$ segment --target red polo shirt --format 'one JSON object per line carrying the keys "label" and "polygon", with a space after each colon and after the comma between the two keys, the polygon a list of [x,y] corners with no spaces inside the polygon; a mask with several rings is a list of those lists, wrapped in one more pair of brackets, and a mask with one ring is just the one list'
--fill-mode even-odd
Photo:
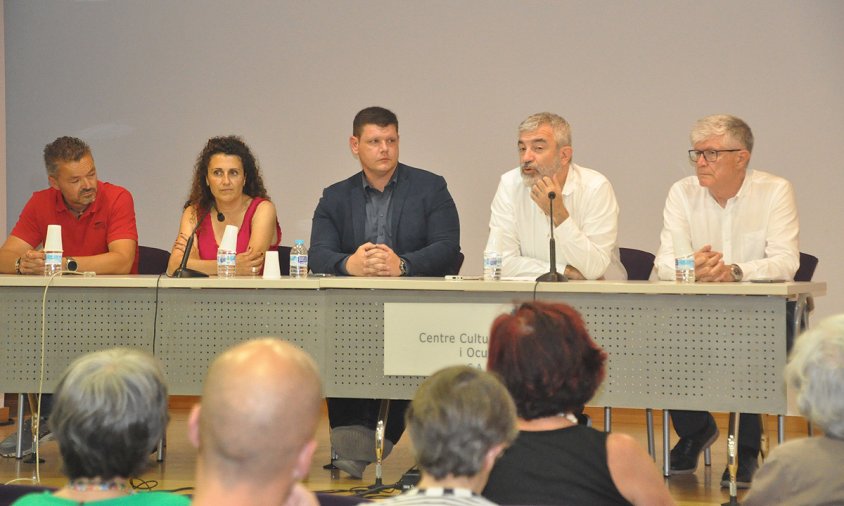
{"label": "red polo shirt", "polygon": [[[109,252],[108,244],[116,240],[127,239],[138,241],[133,199],[129,191],[119,186],[99,181],[97,197],[88,207],[78,219],[66,206],[60,191],[50,188],[34,193],[23,209],[17,223],[12,231],[13,235],[36,247],[44,243],[48,224],[60,224],[62,229],[62,243],[65,257],[91,256]],[[137,273],[139,257],[137,248],[135,257],[130,273]]]}

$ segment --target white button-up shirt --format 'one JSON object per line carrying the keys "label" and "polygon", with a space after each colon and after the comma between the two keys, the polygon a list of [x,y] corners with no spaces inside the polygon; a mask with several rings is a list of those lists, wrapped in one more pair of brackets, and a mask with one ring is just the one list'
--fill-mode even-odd
{"label": "white button-up shirt", "polygon": [[685,237],[695,252],[709,243],[713,251],[722,252],[724,264],[737,264],[743,270],[743,279],[792,279],[799,266],[799,249],[798,245],[799,225],[793,186],[785,179],[765,172],[748,169],[741,187],[736,195],[722,208],[712,196],[707,188],[700,186],[697,176],[690,176],[679,181],[671,187],[664,207],[664,226],[660,237],[661,243],[655,262],[660,280],[675,280],[675,274],[673,237]]}
{"label": "white button-up shirt", "polygon": [[[562,192],[562,202],[571,216],[554,229],[556,248],[557,271],[562,273],[566,265],[571,265],[588,279],[626,279],[626,273],[620,261],[617,243],[617,227],[619,210],[612,186],[604,176],[596,171],[571,163]],[[550,219],[530,197],[530,189],[523,182],[519,167],[503,174],[491,206],[490,233],[487,248],[493,247],[502,254],[502,276],[538,276],[550,271]],[[555,206],[560,204],[559,200],[554,201]]]}

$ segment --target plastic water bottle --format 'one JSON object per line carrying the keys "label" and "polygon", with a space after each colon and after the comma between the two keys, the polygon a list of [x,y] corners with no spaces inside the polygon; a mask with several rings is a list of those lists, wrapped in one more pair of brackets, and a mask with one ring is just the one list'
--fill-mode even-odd
{"label": "plastic water bottle", "polygon": [[308,276],[308,251],[304,244],[304,240],[298,239],[300,240],[295,240],[294,245],[291,249],[290,258],[290,277],[297,278],[303,278]]}
{"label": "plastic water bottle", "polygon": [[486,281],[495,281],[501,279],[502,257],[498,251],[490,249],[484,250],[484,256],[483,263],[484,261],[483,279]]}
{"label": "plastic water bottle", "polygon": [[62,262],[63,250],[54,250],[46,251],[45,249],[44,270],[44,276],[50,276],[56,273],[62,273]]}
{"label": "plastic water bottle", "polygon": [[676,281],[682,283],[695,283],[695,265],[694,254],[690,254],[682,257],[675,258],[675,267]]}
{"label": "plastic water bottle", "polygon": [[233,278],[236,273],[236,251],[220,248],[217,253],[217,274],[219,278]]}

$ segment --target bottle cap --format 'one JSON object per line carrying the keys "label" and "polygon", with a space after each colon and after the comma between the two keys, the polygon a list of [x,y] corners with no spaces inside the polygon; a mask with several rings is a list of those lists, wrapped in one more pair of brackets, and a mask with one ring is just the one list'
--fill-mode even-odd
{"label": "bottle cap", "polygon": [[300,239],[298,239],[294,241],[295,246],[296,245],[304,245],[304,240]]}
{"label": "bottle cap", "polygon": [[44,251],[63,251],[61,228],[61,225],[55,224],[48,225],[46,238],[44,244]]}
{"label": "bottle cap", "polygon": [[219,248],[226,251],[236,251],[237,237],[238,231],[238,227],[231,225],[227,225],[221,242]]}

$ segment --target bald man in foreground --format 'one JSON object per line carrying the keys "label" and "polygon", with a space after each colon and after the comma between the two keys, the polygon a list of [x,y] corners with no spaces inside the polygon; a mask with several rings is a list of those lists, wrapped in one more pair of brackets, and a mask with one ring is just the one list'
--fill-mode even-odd
{"label": "bald man in foreground", "polygon": [[[316,497],[299,483],[307,474],[317,443],[314,438],[322,402],[321,383],[316,365],[308,355],[297,347],[278,339],[266,338],[235,346],[221,355],[212,363],[204,384],[202,402],[194,407],[189,419],[188,434],[191,441],[199,450],[196,473],[196,491],[192,504],[196,506],[219,505],[317,505]],[[263,436],[258,441],[256,434]]]}

